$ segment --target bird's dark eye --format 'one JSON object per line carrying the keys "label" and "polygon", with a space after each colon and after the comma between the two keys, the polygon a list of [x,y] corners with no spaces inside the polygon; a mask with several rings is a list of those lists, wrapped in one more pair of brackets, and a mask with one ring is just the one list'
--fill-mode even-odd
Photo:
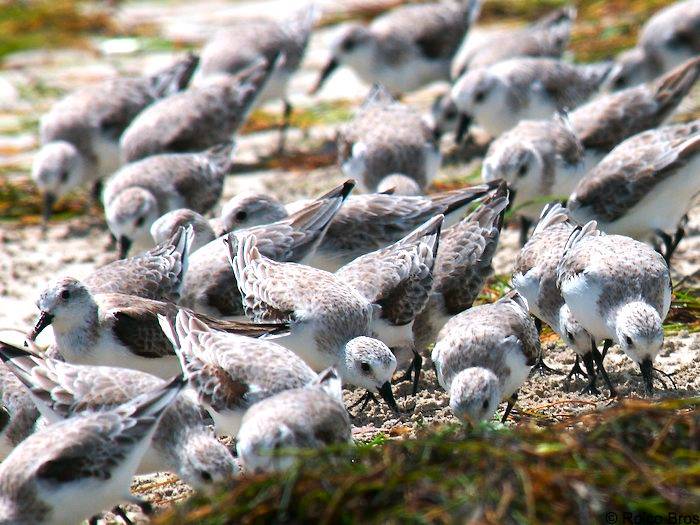
{"label": "bird's dark eye", "polygon": [[619,76],[614,80],[613,85],[614,88],[617,89],[623,88],[626,84],[626,78],[623,76]]}
{"label": "bird's dark eye", "polygon": [[489,405],[488,400],[484,400],[482,404],[482,408],[483,410],[487,410]]}
{"label": "bird's dark eye", "polygon": [[143,226],[145,219],[145,218],[146,217],[142,216],[138,218],[135,224],[137,228]]}
{"label": "bird's dark eye", "polygon": [[236,213],[236,220],[240,222],[245,220],[247,217],[247,212],[245,211],[240,211]]}
{"label": "bird's dark eye", "polygon": [[200,471],[200,477],[206,482],[210,482],[212,481],[212,477],[210,473],[206,471]]}
{"label": "bird's dark eye", "polygon": [[67,290],[63,290],[60,295],[62,299],[66,300],[69,299],[70,295],[70,292]]}
{"label": "bird's dark eye", "polygon": [[449,120],[455,119],[457,117],[457,113],[455,109],[451,108],[445,111],[445,118]]}
{"label": "bird's dark eye", "polygon": [[475,102],[479,103],[483,101],[486,97],[486,92],[484,91],[477,91],[474,97]]}
{"label": "bird's dark eye", "polygon": [[68,171],[65,171],[61,173],[59,178],[60,178],[61,183],[65,183],[68,181],[69,175]]}
{"label": "bird's dark eye", "polygon": [[633,346],[633,341],[630,336],[626,336],[626,338],[625,339],[628,346]]}
{"label": "bird's dark eye", "polygon": [[368,362],[362,362],[360,366],[362,371],[366,373],[370,372],[371,368]]}
{"label": "bird's dark eye", "polygon": [[353,40],[349,39],[343,42],[341,47],[343,51],[348,52],[353,51],[351,50],[355,47],[355,43]]}
{"label": "bird's dark eye", "polygon": [[527,174],[528,168],[527,164],[522,164],[519,168],[517,173],[519,177],[523,177]]}

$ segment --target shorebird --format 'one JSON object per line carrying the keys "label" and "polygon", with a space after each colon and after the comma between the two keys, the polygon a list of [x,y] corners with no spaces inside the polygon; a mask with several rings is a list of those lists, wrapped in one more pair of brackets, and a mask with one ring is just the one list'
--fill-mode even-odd
{"label": "shorebird", "polygon": [[281,391],[302,387],[316,379],[316,374],[303,360],[290,350],[271,341],[260,340],[210,329],[189,312],[181,310],[175,319],[160,318],[162,328],[173,344],[188,380],[189,388],[194,394],[199,404],[205,407],[213,418],[218,432],[233,437],[238,433],[244,413],[253,405]]}
{"label": "shorebird", "polygon": [[166,241],[178,232],[181,227],[187,228],[191,226],[193,235],[190,248],[190,253],[194,252],[216,238],[216,234],[210,222],[197,212],[186,208],[181,208],[171,211],[158,218],[150,227],[150,233],[154,243],[158,245]]}
{"label": "shorebird", "polygon": [[[312,255],[328,228],[329,224],[354,187],[353,181],[347,181],[309,204],[289,217],[270,224],[234,231],[234,237],[239,240],[253,233],[257,239],[257,246],[261,253],[273,260],[299,262],[305,261]],[[195,252],[190,259],[188,269],[183,286],[181,304],[200,312],[222,317],[244,315],[241,295],[228,259],[228,249],[221,239],[216,239]]]}
{"label": "shorebird", "polygon": [[[0,357],[29,391],[31,397],[44,418],[51,424],[76,416],[111,410],[140,396],[163,386],[165,381],[153,375],[131,369],[112,367],[77,365],[54,360],[0,342]],[[165,411],[152,438],[151,444],[141,460],[137,473],[169,471],[176,473],[181,479],[197,490],[207,490],[217,483],[231,482],[237,472],[237,466],[229,450],[219,442],[204,420],[199,406],[184,395],[179,395]]]}
{"label": "shorebird", "polygon": [[451,67],[451,78],[456,79],[460,77],[468,70],[492,65],[498,62],[515,57],[541,57],[560,58],[565,50],[570,38],[571,29],[576,18],[576,9],[571,6],[566,6],[549,13],[532,23],[521,27],[497,29],[486,32],[483,36],[479,34],[470,33],[452,62]]}
{"label": "shorebird", "polygon": [[411,196],[418,196],[422,195],[422,191],[419,185],[414,179],[403,174],[395,173],[383,177],[377,186],[377,193],[385,193],[394,195]]}
{"label": "shorebird", "polygon": [[335,444],[351,443],[351,426],[349,416],[342,402],[341,385],[336,371],[330,368],[321,373],[314,383],[305,387],[283,391],[256,404],[254,409],[246,412],[237,440],[237,452],[245,472],[262,472],[281,471],[289,468],[297,459],[287,451],[291,449],[320,448]]}
{"label": "shorebird", "polygon": [[201,52],[200,66],[193,81],[193,85],[204,85],[212,79],[235,74],[255,60],[261,57],[272,63],[279,53],[284,58],[274,71],[254,104],[261,104],[269,100],[281,99],[284,105],[279,150],[283,150],[285,135],[292,109],[287,90],[292,75],[298,70],[302,60],[314,25],[320,12],[312,4],[300,10],[287,19],[279,20],[264,18],[242,19],[219,31],[206,43]]}
{"label": "shorebird", "polygon": [[619,345],[628,357],[640,367],[647,393],[653,393],[653,361],[661,347],[664,337],[662,323],[670,308],[672,285],[668,266],[662,256],[647,245],[624,236],[603,234],[596,229],[595,221],[591,221],[570,236],[558,268],[558,286],[575,319],[597,340],[604,340],[602,356],[593,345],[592,349],[599,371],[603,372],[603,357],[613,342]]}
{"label": "shorebird", "polygon": [[19,443],[34,432],[36,420],[39,416],[39,412],[22,384],[6,366],[0,364],[0,460],[4,459]]}
{"label": "shorebird", "polygon": [[[500,182],[495,182],[424,196],[405,196],[392,193],[377,193],[351,196],[345,202],[333,219],[321,243],[305,262],[305,264],[333,272],[360,256],[395,242],[439,213],[445,215],[444,228],[449,227],[461,219],[466,208],[473,202],[489,193]],[[226,208],[226,224],[235,228],[246,227],[285,217],[294,203],[286,206],[272,197],[249,195],[235,202],[231,200]]]}
{"label": "shorebird", "polygon": [[373,336],[385,343],[400,360],[405,357],[406,351],[414,355],[407,378],[413,370],[413,394],[417,392],[420,371],[422,366],[422,357],[415,349],[413,331],[414,320],[427,305],[433,284],[433,267],[437,256],[443,215],[438,215],[402,239],[387,247],[362,256],[342,267],[335,273],[336,277],[359,292],[369,301],[381,309],[374,315],[371,329]]}
{"label": "shorebird", "polygon": [[193,227],[177,229],[172,236],[154,248],[140,255],[127,259],[121,259],[98,268],[81,282],[93,293],[118,293],[137,296],[149,299],[178,302],[185,275],[187,271],[189,254],[193,236]]}
{"label": "shorebird", "polygon": [[[48,326],[52,325],[57,352],[67,361],[78,364],[103,365],[138,369],[163,378],[181,370],[170,342],[163,333],[158,322],[158,315],[175,316],[179,308],[172,303],[151,300],[129,295],[111,293],[105,294],[92,294],[85,285],[75,279],[66,277],[51,284],[41,295],[37,305],[41,312],[39,319],[27,338],[33,341],[40,332]],[[285,333],[288,327],[283,324],[256,324],[219,320],[200,314],[195,314],[202,320],[213,327],[255,337],[275,335]]]}
{"label": "shorebird", "polygon": [[511,205],[520,217],[520,244],[524,246],[531,224],[539,217],[544,201],[558,198],[566,199],[586,173],[584,149],[566,115],[558,114],[551,120],[524,120],[494,140],[489,147],[482,165],[482,178],[486,183],[499,179],[506,181],[510,190]]}
{"label": "shorebird", "polygon": [[271,62],[259,59],[233,76],[219,79],[204,86],[194,87],[165,98],[151,105],[139,114],[124,132],[120,140],[120,151],[123,162],[132,162],[157,153],[180,153],[201,151],[219,144],[232,142],[234,134],[246,120],[252,106],[278,63],[278,58]]}
{"label": "shorebird", "polygon": [[209,212],[218,202],[223,191],[224,177],[231,169],[233,144],[218,145],[200,153],[169,153],[154,155],[124,166],[111,177],[104,190],[103,199],[107,224],[118,242],[120,258],[125,257],[131,247],[145,249],[153,245],[149,227],[162,215],[172,210],[185,207],[201,213]]}
{"label": "shorebird", "polygon": [[348,24],[341,28],[331,47],[331,57],[322,72],[312,92],[317,92],[333,71],[340,65],[348,65],[368,84],[380,83],[396,96],[419,88],[434,81],[449,79],[450,64],[465,35],[479,14],[481,4],[480,0],[451,1],[404,6],[392,10],[376,19],[368,26],[357,24]]}
{"label": "shorebird", "polygon": [[58,102],[40,120],[40,140],[42,147],[34,159],[32,167],[32,177],[43,195],[43,212],[45,221],[49,220],[54,201],[81,185],[94,184],[94,197],[99,198],[101,180],[114,172],[120,166],[119,149],[119,139],[125,129],[142,110],[156,100],[176,92],[186,87],[199,59],[194,55],[189,55],[168,68],[150,77],[119,77],[77,90]]}
{"label": "shorebird", "polygon": [[586,166],[593,167],[609,152],[624,140],[638,133],[658,126],[666,120],[691,90],[700,76],[700,56],[686,62],[669,72],[648,83],[612,93],[600,95],[570,113],[570,119],[574,129],[586,151]]}
{"label": "shorebird", "polygon": [[653,242],[659,237],[664,245],[663,254],[668,264],[674,251],[684,234],[683,219],[700,193],[700,119],[690,123],[673,125],[650,130],[637,134],[623,142],[614,149],[580,181],[569,198],[567,205],[573,218],[582,223],[595,219],[600,229],[608,233],[626,235],[642,241]]}
{"label": "shorebird", "polygon": [[520,120],[534,120],[548,118],[555,112],[575,107],[584,102],[596,92],[610,69],[609,63],[577,65],[550,58],[519,57],[502,61],[490,66],[469,70],[453,84],[451,96],[461,114],[456,139],[460,142],[472,121],[492,136],[496,137],[515,126]]}
{"label": "shorebird", "polygon": [[432,359],[435,364],[438,382],[450,395],[450,407],[458,418],[473,423],[490,419],[503,399],[508,400],[508,405],[502,419],[504,423],[517,399],[517,392],[527,378],[532,367],[536,364],[541,352],[539,337],[533,321],[528,312],[527,302],[516,292],[511,292],[495,303],[476,306],[457,315],[448,321],[441,331],[432,353]]}
{"label": "shorebird", "polygon": [[400,173],[414,179],[420,188],[424,188],[431,182],[440,166],[441,158],[440,152],[430,127],[417,111],[394,100],[387,90],[380,85],[375,85],[353,119],[339,128],[337,135],[338,162],[345,175],[356,179],[365,190],[374,191],[383,178],[394,173]]}
{"label": "shorebird", "polygon": [[108,411],[75,417],[52,425],[28,437],[0,465],[0,522],[17,525],[33,525],[77,523],[122,502],[136,499],[128,493],[132,478],[151,441],[161,416],[185,385],[184,378],[178,377],[155,390]]}
{"label": "shorebird", "polygon": [[616,59],[616,67],[606,83],[613,89],[622,89],[651,80],[691,58],[700,54],[700,0],[687,0],[674,3],[659,11],[646,22],[640,32],[637,45],[633,48],[622,52]]}
{"label": "shorebird", "polygon": [[318,371],[331,366],[336,367],[343,382],[367,389],[366,400],[372,399],[375,393],[379,393],[394,411],[398,411],[391,388],[390,380],[396,368],[396,359],[387,346],[379,340],[368,337],[375,310],[372,304],[350,285],[328,272],[300,264],[276,262],[263,256],[256,247],[256,238],[253,234],[237,240],[231,233],[228,238],[231,264],[242,296],[246,316],[257,322],[265,321],[289,323],[291,335],[279,338],[277,342],[295,352],[313,369]]}
{"label": "shorebird", "polygon": [[[575,374],[583,375],[578,358],[582,358],[587,370],[589,381],[584,390],[585,393],[598,394],[595,384],[596,372],[592,349],[593,338],[572,315],[569,306],[565,303],[557,284],[557,270],[568,240],[578,224],[570,219],[569,211],[558,203],[553,203],[546,206],[543,211],[532,236],[523,247],[518,255],[513,271],[512,282],[515,288],[527,301],[530,312],[536,317],[536,324],[539,330],[542,321],[547,323],[576,354],[576,362],[565,380],[567,385]],[[610,390],[611,396],[615,396],[615,390],[605,373],[604,377]],[[546,371],[548,369],[541,360],[537,365]]]}
{"label": "shorebird", "polygon": [[416,349],[421,352],[434,342],[441,329],[451,317],[471,307],[481,290],[485,281],[493,272],[491,263],[497,247],[504,214],[508,203],[508,191],[505,184],[501,183],[494,193],[484,201],[480,207],[457,223],[450,227],[443,227],[440,237],[440,246],[433,269],[433,286],[430,292],[429,302],[415,320],[413,328]]}

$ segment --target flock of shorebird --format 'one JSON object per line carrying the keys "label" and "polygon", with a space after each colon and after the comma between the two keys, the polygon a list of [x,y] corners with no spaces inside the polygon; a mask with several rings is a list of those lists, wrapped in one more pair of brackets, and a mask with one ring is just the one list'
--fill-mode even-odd
{"label": "flock of shorebird", "polygon": [[[545,369],[538,331],[546,322],[577,355],[567,383],[579,375],[586,379],[584,392],[598,395],[597,375],[613,397],[616,390],[603,365],[607,349],[616,344],[640,369],[647,394],[659,376],[653,362],[665,339],[662,324],[672,300],[669,262],[684,233],[685,217],[700,192],[700,121],[663,125],[700,76],[700,0],[681,1],[655,14],[642,29],[637,47],[607,62],[581,65],[562,60],[576,14],[573,8],[560,9],[527,26],[470,34],[480,11],[479,0],[447,1],[398,7],[367,24],[343,24],[331,46],[329,60],[312,91],[317,91],[339,65],[347,65],[374,87],[351,121],[337,129],[338,162],[349,181],[316,198],[286,204],[265,193],[237,194],[214,216],[234,154],[234,136],[254,106],[272,98],[284,100],[281,149],[291,109],[286,86],[301,63],[318,12],[305,8],[287,21],[246,20],[217,34],[201,51],[150,77],[117,78],[78,90],[57,103],[40,121],[41,146],[31,174],[43,195],[46,220],[55,202],[72,189],[94,184],[121,257],[81,281],[65,276],[48,285],[36,302],[40,315],[23,348],[0,342],[0,453],[0,524],[75,523],[133,498],[128,491],[135,472],[172,471],[197,490],[229,481],[240,473],[285,469],[294,459],[287,449],[351,441],[351,420],[342,398],[341,384],[366,389],[359,412],[378,395],[399,412],[391,387],[398,366],[417,391],[424,354],[430,345],[438,382],[448,392],[455,417],[470,423],[491,419],[502,401],[508,401],[504,422],[533,367]],[[441,163],[440,138],[447,133],[467,141],[473,125],[493,137],[483,162],[481,185],[424,196]],[[512,290],[493,304],[472,305],[489,275],[507,209],[521,220],[522,249],[513,265]],[[399,100],[399,96],[437,80],[452,81],[426,117]],[[54,342],[43,352],[33,342],[50,325]],[[235,436],[237,460],[215,435]]]}

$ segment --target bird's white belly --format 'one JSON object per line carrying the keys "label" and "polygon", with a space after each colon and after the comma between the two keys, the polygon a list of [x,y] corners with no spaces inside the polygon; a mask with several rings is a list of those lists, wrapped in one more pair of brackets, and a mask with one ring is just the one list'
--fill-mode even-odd
{"label": "bird's white belly", "polygon": [[563,282],[561,288],[562,294],[573,315],[586,330],[598,340],[614,336],[606,325],[603,315],[599,310],[597,301],[603,291],[601,285],[582,273]]}
{"label": "bird's white belly", "polygon": [[502,395],[503,399],[507,399],[521,387],[528,377],[531,369],[526,363],[526,357],[520,350],[508,350],[504,357],[506,367],[510,369],[510,374],[504,379]]}
{"label": "bird's white belly", "polygon": [[312,323],[300,323],[292,326],[290,335],[282,337],[276,339],[275,342],[291,350],[307,363],[314,370],[319,372],[330,366],[337,365],[336,360],[332,354],[328,352],[321,352],[318,348],[315,338],[316,328]]}
{"label": "bird's white belly", "polygon": [[113,468],[110,478],[106,480],[97,480],[90,478],[72,483],[64,483],[56,490],[46,490],[42,485],[38,485],[38,494],[41,499],[50,505],[53,509],[48,522],[57,525],[73,525],[104,510],[108,510],[128,498],[131,481],[141,459],[149,446],[153,431],[130,450],[123,461]]}
{"label": "bird's white belly", "polygon": [[209,407],[207,407],[211,416],[214,421],[217,434],[232,437],[236,437],[240,429],[242,420],[245,413],[245,410],[227,410],[224,412],[218,412]]}
{"label": "bird's white belly", "polygon": [[108,177],[119,169],[121,165],[120,149],[119,144],[119,140],[114,140],[101,134],[98,134],[94,143],[94,149],[98,159],[98,169],[96,174],[94,174],[94,180]]}
{"label": "bird's white belly", "polygon": [[655,186],[641,201],[618,220],[608,223],[599,222],[599,227],[609,233],[627,235],[642,241],[647,241],[654,237],[656,229],[670,234],[675,232],[682,218],[691,207],[700,194],[700,154],[695,159],[678,173]]}

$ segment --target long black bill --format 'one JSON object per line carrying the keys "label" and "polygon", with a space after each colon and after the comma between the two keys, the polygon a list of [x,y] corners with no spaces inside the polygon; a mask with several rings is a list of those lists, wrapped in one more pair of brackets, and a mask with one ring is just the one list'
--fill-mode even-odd
{"label": "long black bill", "polygon": [[393,411],[398,413],[399,409],[394,398],[390,382],[386,381],[378,390],[379,393]]}
{"label": "long black bill", "polygon": [[55,203],[57,199],[55,195],[47,192],[43,194],[42,211],[42,217],[44,226],[46,226],[52,214],[52,210]]}
{"label": "long black bill", "polygon": [[317,82],[311,90],[309,94],[316,94],[321,88],[327,79],[339,65],[339,63],[336,58],[331,58],[322,71]]}
{"label": "long black bill", "polygon": [[472,118],[469,114],[460,113],[456,133],[456,143],[458,144],[462,142],[464,137],[471,126]]}
{"label": "long black bill", "polygon": [[653,365],[651,359],[647,358],[640,363],[640,368],[644,383],[646,392],[649,396],[653,395],[654,388],[653,385]]}
{"label": "long black bill", "polygon": [[51,324],[54,316],[45,311],[42,310],[40,316],[35,325],[27,337],[31,341],[35,341],[37,336],[48,326]]}
{"label": "long black bill", "polygon": [[131,246],[132,242],[130,239],[122,235],[118,240],[118,255],[119,259],[124,259],[127,255]]}

